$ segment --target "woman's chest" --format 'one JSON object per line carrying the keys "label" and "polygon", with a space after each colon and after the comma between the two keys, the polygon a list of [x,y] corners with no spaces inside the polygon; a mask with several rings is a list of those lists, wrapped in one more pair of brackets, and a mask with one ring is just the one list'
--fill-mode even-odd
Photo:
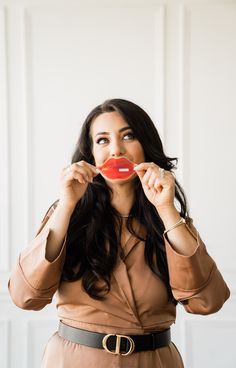
{"label": "woman's chest", "polygon": [[110,291],[103,301],[93,299],[84,291],[81,280],[73,282],[63,282],[60,286],[59,290],[60,304],[66,303],[79,308],[84,308],[89,305],[90,310],[98,309],[106,313],[111,313],[117,316],[124,316],[129,314],[134,316],[140,321],[158,313],[164,313],[169,304],[166,288],[162,280],[152,272],[150,268],[146,263],[144,257],[144,242],[139,243],[130,248],[123,259],[118,259],[117,264],[111,276],[110,283]]}

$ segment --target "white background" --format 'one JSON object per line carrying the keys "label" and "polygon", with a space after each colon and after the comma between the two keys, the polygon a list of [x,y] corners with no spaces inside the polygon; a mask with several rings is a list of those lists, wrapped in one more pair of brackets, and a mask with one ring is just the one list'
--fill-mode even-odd
{"label": "white background", "polygon": [[39,312],[22,311],[13,305],[7,292],[7,280],[19,253],[29,242],[46,210],[58,196],[59,174],[62,167],[69,163],[82,122],[93,107],[108,98],[119,97],[132,100],[144,108],[154,120],[163,140],[166,154],[180,158],[177,175],[186,192],[195,223],[231,290],[231,297],[222,310],[214,315],[201,317],[187,314],[179,306],[177,323],[173,328],[173,339],[180,349],[187,368],[236,368],[235,338],[236,334],[236,287],[235,196],[236,178],[235,169],[236,147],[235,143],[236,91],[236,1],[187,1],[123,0],[72,1],[0,0],[0,217],[0,368],[36,368],[40,366],[40,360],[47,340],[57,326],[55,306],[50,306]]}

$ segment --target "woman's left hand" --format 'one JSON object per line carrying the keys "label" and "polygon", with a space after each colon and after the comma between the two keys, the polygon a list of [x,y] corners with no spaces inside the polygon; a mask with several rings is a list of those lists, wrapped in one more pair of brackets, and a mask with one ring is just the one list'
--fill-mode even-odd
{"label": "woman's left hand", "polygon": [[134,170],[135,170],[140,180],[145,194],[148,199],[157,209],[161,209],[167,207],[174,207],[175,187],[175,181],[174,177],[170,171],[166,171],[158,166],[157,164],[144,162],[135,166]]}

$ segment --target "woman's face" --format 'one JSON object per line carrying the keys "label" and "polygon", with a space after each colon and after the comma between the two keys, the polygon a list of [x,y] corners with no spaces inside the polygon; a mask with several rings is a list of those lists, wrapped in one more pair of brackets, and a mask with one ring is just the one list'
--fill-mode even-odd
{"label": "woman's face", "polygon": [[[132,130],[128,124],[118,112],[106,112],[98,116],[93,122],[91,126],[90,132],[93,144],[92,147],[92,151],[96,166],[99,167],[103,165],[108,158],[117,158],[124,157],[137,164],[145,161],[144,152],[140,142],[136,139]],[[123,182],[128,179],[112,179],[111,182]],[[129,178],[129,181],[135,177],[137,173],[135,173]]]}

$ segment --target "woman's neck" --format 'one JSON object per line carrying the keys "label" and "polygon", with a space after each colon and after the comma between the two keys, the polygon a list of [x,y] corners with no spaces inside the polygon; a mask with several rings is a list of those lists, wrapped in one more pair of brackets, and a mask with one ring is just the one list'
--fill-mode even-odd
{"label": "woman's neck", "polygon": [[133,205],[134,199],[134,193],[133,186],[129,184],[131,184],[132,183],[128,183],[125,185],[117,185],[113,187],[112,188],[112,194],[111,203],[114,208],[119,212],[122,217],[124,216],[124,217],[128,216]]}

